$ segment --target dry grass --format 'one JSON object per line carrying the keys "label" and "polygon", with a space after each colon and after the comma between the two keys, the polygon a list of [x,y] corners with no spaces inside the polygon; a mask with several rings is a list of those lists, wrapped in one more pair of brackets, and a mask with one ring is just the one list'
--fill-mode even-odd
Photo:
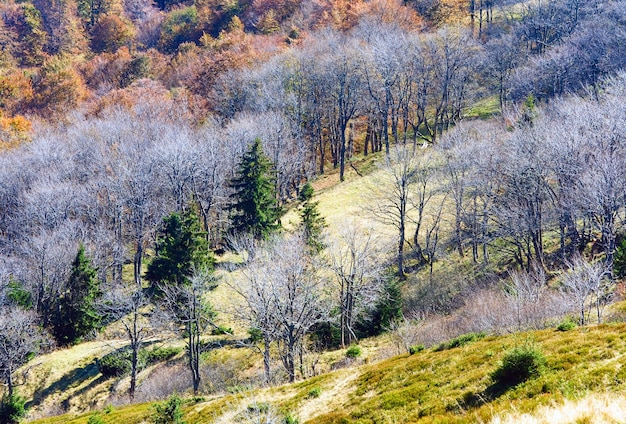
{"label": "dry grass", "polygon": [[626,416],[626,396],[606,393],[607,394],[594,394],[581,399],[569,401],[540,408],[536,411],[532,413],[515,413],[517,412],[506,413],[491,420],[489,424],[516,424],[520,423],[531,424],[560,424],[577,423],[612,424],[623,423]]}

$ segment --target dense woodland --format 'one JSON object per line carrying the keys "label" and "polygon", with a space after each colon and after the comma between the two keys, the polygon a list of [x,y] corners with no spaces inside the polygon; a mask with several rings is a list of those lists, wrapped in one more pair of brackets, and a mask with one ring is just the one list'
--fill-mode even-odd
{"label": "dense woodland", "polygon": [[[286,1],[7,0],[0,5],[0,275],[4,308],[0,316],[0,339],[17,341],[0,352],[0,371],[12,396],[14,371],[38,348],[50,349],[94,337],[105,324],[122,322],[132,351],[132,400],[139,354],[144,338],[169,326],[185,340],[194,393],[200,391],[201,335],[215,330],[215,314],[202,298],[216,284],[215,267],[241,273],[232,288],[243,302],[236,317],[252,329],[248,343],[258,348],[264,359],[263,384],[307,376],[297,370],[307,349],[350,345],[363,337],[403,326],[401,316],[423,319],[459,312],[482,318],[459,330],[496,332],[544,325],[551,318],[573,312],[583,325],[593,315],[601,322],[603,307],[619,293],[619,280],[626,270],[626,247],[623,224],[626,199],[626,74],[626,2],[620,0],[456,1],[434,0]],[[377,200],[362,208],[365,215],[394,232],[392,243],[350,221],[343,234],[326,234],[309,182],[334,171],[342,182],[367,155],[378,155],[377,180],[362,187],[363,196]],[[281,230],[280,217],[286,209],[298,207],[302,223],[295,231]],[[16,320],[34,329],[28,340],[15,340]],[[215,261],[215,251],[239,253],[240,262]],[[492,315],[476,310],[479,299],[491,299]],[[271,369],[276,354],[286,373],[279,379]],[[437,264],[462,262],[466,273]]]}

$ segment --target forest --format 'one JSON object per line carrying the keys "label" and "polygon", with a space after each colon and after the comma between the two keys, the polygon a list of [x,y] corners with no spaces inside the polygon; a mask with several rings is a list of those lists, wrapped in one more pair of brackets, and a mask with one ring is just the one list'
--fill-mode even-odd
{"label": "forest", "polygon": [[[626,273],[626,179],[626,2],[619,0],[355,0],[22,0],[6,0],[0,4],[0,374],[7,388],[2,407],[20,405],[18,369],[34,355],[92,340],[109,325],[118,325],[128,346],[129,399],[134,400],[144,350],[150,338],[168,331],[183,340],[193,394],[211,392],[201,375],[207,334],[222,334],[258,353],[263,368],[253,381],[260,386],[307,378],[316,372],[308,362],[318,352],[358,345],[360,339],[388,332],[409,350],[419,343],[429,347],[468,332],[498,334],[545,327],[569,315],[581,325],[603,321],[605,308],[624,293],[621,279]],[[359,214],[329,221],[317,200],[324,176],[339,185],[359,177]],[[227,312],[206,301],[217,286],[228,286],[234,299]]]}

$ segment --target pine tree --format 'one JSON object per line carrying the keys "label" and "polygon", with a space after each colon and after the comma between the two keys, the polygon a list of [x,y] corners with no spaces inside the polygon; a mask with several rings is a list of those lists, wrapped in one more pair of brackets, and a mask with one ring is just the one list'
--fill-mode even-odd
{"label": "pine tree", "polygon": [[318,206],[319,202],[315,202],[311,201],[314,193],[313,187],[307,182],[302,189],[299,198],[304,202],[300,213],[301,221],[300,226],[303,231],[307,245],[316,252],[319,252],[324,249],[325,245],[323,241],[323,230],[327,227],[324,217],[321,216],[318,210]]}
{"label": "pine tree", "polygon": [[212,270],[214,265],[214,259],[210,253],[205,235],[202,229],[195,209],[191,208],[182,214],[172,213],[164,218],[156,242],[156,256],[148,266],[145,278],[152,283],[153,289],[159,284],[187,285],[194,269],[205,269]]}
{"label": "pine tree", "polygon": [[101,296],[100,283],[97,277],[97,269],[92,266],[90,259],[86,256],[84,247],[82,243],[72,264],[71,274],[64,290],[60,295],[56,303],[57,316],[53,323],[52,333],[57,342],[62,345],[66,345],[74,343],[87,335],[91,332],[100,328],[101,322],[101,317],[96,308],[96,300]]}
{"label": "pine tree", "polygon": [[277,201],[273,164],[263,152],[260,140],[256,139],[249,149],[243,156],[238,168],[237,177],[231,181],[231,186],[234,190],[232,197],[234,201],[231,207],[232,231],[236,233],[249,233],[258,238],[265,238],[281,226],[279,219],[282,214],[282,210]]}

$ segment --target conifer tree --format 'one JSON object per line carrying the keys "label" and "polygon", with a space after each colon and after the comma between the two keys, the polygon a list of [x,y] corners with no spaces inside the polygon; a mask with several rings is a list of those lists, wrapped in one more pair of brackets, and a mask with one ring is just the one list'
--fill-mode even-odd
{"label": "conifer tree", "polygon": [[60,345],[66,345],[74,343],[87,335],[94,330],[99,330],[101,323],[101,317],[96,308],[96,300],[101,296],[100,283],[97,277],[97,269],[92,266],[90,259],[86,256],[84,247],[81,243],[77,254],[72,264],[71,273],[65,288],[61,293],[56,303],[56,318],[53,322],[52,332],[55,339]]}
{"label": "conifer tree", "polygon": [[195,209],[191,208],[181,214],[173,213],[164,218],[157,237],[156,246],[156,256],[148,266],[145,276],[155,289],[158,284],[187,285],[194,268],[212,270],[214,265],[214,259],[210,253],[205,235],[202,229]]}
{"label": "conifer tree", "polygon": [[302,228],[307,245],[315,252],[319,252],[324,249],[325,246],[322,234],[325,227],[327,226],[324,217],[321,216],[318,210],[318,206],[319,202],[313,202],[312,199],[314,192],[313,188],[310,183],[307,182],[301,191],[299,198],[304,202],[300,212],[301,222],[300,227]]}
{"label": "conifer tree", "polygon": [[231,186],[234,190],[232,197],[234,201],[231,206],[232,232],[237,233],[249,233],[258,238],[265,238],[281,226],[279,219],[282,214],[282,209],[278,204],[276,192],[274,166],[268,157],[263,152],[260,140],[256,139],[249,149],[243,156],[238,168],[237,176],[231,182]]}

